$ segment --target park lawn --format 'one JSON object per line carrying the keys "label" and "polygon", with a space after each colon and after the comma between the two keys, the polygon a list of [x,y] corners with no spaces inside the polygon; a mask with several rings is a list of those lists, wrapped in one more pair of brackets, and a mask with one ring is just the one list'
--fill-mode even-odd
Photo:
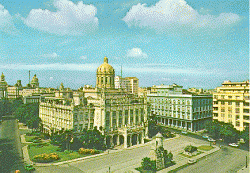
{"label": "park lawn", "polygon": [[56,150],[60,147],[56,146],[52,145],[53,144],[48,144],[48,146],[39,147],[30,145],[28,150],[29,152],[30,159],[33,160],[33,158],[36,154],[37,155],[45,153],[47,154],[52,153],[57,153],[59,155],[60,159],[54,162],[59,162],[63,161],[70,160],[78,158],[88,156],[86,155],[77,153],[79,152],[74,151],[71,153],[67,153],[59,151]]}
{"label": "park lawn", "polygon": [[39,136],[29,136],[25,135],[25,138],[26,142],[33,142],[34,138]]}
{"label": "park lawn", "polygon": [[206,145],[202,145],[197,148],[200,150],[208,151],[214,148],[213,146]]}

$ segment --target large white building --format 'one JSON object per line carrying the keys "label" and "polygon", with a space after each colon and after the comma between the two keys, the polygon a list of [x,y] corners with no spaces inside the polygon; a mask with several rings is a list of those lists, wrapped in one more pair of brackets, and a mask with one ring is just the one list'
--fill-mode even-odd
{"label": "large white building", "polygon": [[151,108],[152,114],[156,114],[159,123],[166,126],[182,128],[183,129],[193,131],[198,131],[204,129],[204,124],[205,126],[206,121],[212,121],[212,95],[201,95],[187,94],[183,93],[182,87],[175,84],[172,85],[165,85],[155,86],[153,93],[148,93],[147,96],[148,102],[151,103]]}
{"label": "large white building", "polygon": [[125,148],[144,142],[144,138],[148,136],[147,126],[148,108],[146,97],[140,97],[125,90],[115,88],[115,71],[112,66],[108,62],[108,58],[104,57],[104,63],[97,68],[96,75],[96,87],[86,86],[80,90],[72,94],[68,93],[68,98],[65,98],[66,96],[65,92],[67,92],[61,84],[60,93],[56,93],[54,97],[48,97],[43,99],[40,104],[39,115],[42,121],[45,132],[46,131],[65,129],[73,129],[80,132],[83,128],[92,129],[95,127],[107,136],[106,141],[108,146],[123,144]]}

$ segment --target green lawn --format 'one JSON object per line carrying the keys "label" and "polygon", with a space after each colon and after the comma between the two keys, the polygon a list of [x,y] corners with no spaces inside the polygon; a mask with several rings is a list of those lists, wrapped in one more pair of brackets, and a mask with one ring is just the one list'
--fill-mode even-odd
{"label": "green lawn", "polygon": [[70,160],[82,157],[88,156],[89,155],[79,154],[79,153],[75,151],[71,153],[67,153],[58,151],[56,150],[60,147],[56,146],[52,145],[53,144],[48,144],[48,146],[38,147],[39,146],[34,146],[30,145],[28,151],[29,149],[29,154],[31,161],[35,155],[37,155],[45,153],[47,154],[52,153],[57,153],[59,155],[60,159],[54,162],[59,162],[63,161]]}
{"label": "green lawn", "polygon": [[213,146],[206,145],[202,145],[197,148],[200,150],[208,151],[214,148]]}
{"label": "green lawn", "polygon": [[39,136],[29,136],[25,135],[25,138],[26,142],[33,142],[34,138]]}

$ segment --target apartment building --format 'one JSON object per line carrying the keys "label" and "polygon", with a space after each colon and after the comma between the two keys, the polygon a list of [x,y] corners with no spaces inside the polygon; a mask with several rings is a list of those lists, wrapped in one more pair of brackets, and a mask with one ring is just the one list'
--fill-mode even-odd
{"label": "apartment building", "polygon": [[224,81],[221,86],[216,88],[216,92],[214,92],[213,97],[213,119],[223,122],[227,123],[231,123],[237,130],[241,131],[245,129],[247,127],[249,127],[250,119],[250,110],[249,112],[250,106],[249,85],[249,80],[242,82],[238,82]]}

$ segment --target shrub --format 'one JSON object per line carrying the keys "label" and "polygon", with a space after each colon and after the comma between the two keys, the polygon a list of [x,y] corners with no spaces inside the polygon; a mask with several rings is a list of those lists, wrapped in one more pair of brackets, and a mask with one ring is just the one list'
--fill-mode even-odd
{"label": "shrub", "polygon": [[52,162],[58,160],[59,160],[59,155],[56,153],[52,153],[48,154],[44,153],[45,154],[42,154],[34,156],[33,160],[36,162],[45,163]]}
{"label": "shrub", "polygon": [[80,148],[78,151],[79,154],[91,154],[91,155],[100,153],[100,151],[94,149],[90,149]]}
{"label": "shrub", "polygon": [[187,145],[189,146],[186,146],[184,150],[185,150],[185,152],[193,153],[193,152],[197,151],[197,147],[191,145]]}

